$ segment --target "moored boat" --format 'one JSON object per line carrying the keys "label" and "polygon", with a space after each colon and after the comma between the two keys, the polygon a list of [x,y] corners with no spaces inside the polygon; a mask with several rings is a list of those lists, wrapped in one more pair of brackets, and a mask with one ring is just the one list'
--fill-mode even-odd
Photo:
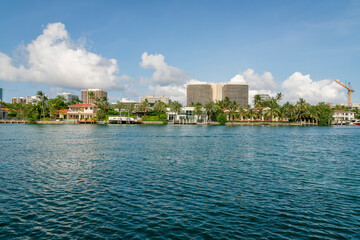
{"label": "moored boat", "polygon": [[359,125],[360,127],[360,119],[359,119],[355,120],[355,121],[350,123],[350,125]]}

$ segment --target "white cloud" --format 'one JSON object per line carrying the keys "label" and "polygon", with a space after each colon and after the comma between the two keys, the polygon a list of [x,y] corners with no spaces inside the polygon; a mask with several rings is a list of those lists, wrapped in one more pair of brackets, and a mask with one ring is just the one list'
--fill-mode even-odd
{"label": "white cloud", "polygon": [[176,84],[172,84],[170,85],[165,86],[155,85],[157,86],[150,85],[149,88],[156,96],[163,95],[166,97],[171,97],[169,98],[173,101],[177,101],[183,104],[184,105],[186,104],[185,99],[186,93],[186,89],[185,85],[181,86],[175,85]]}
{"label": "white cloud", "polygon": [[249,68],[240,74],[238,74],[231,79],[230,82],[237,83],[245,83],[249,85],[249,96],[248,100],[249,104],[253,104],[253,99],[256,94],[269,94],[270,96],[274,96],[277,94],[273,91],[278,88],[278,84],[275,81],[273,75],[269,72],[264,72],[263,75],[260,75],[250,68]]}
{"label": "white cloud", "polygon": [[150,55],[145,51],[142,55],[142,60],[140,63],[140,67],[147,69],[149,68],[155,70],[151,78],[148,82],[152,84],[156,84],[162,86],[167,86],[172,84],[179,85],[183,84],[189,80],[187,73],[183,70],[169,65],[164,61],[165,57],[161,54]]}
{"label": "white cloud", "polygon": [[140,63],[140,67],[147,69],[151,69],[155,70],[150,79],[146,79],[142,78],[141,81],[142,84],[147,86],[151,93],[157,96],[162,95],[168,97],[174,101],[178,101],[185,105],[186,91],[186,84],[190,82],[200,82],[189,78],[187,73],[183,70],[169,65],[165,62],[165,57],[161,54],[149,55],[146,51],[142,55],[142,60]]}
{"label": "white cloud", "polygon": [[14,65],[14,60],[5,54],[0,52],[0,79],[7,81],[18,81],[40,83],[68,88],[87,88],[122,89],[121,83],[123,78],[127,78],[126,76],[118,77],[119,70],[116,59],[107,59],[88,51],[81,44],[75,44],[70,38],[63,23],[50,23],[38,37],[25,47],[26,56],[21,60],[22,64],[19,66]]}
{"label": "white cloud", "polygon": [[320,102],[343,103],[346,101],[345,93],[344,88],[337,84],[331,80],[327,80],[313,81],[310,77],[310,75],[304,75],[300,72],[296,72],[283,82],[281,86],[283,91],[284,99],[291,102],[296,102],[300,98],[304,98],[308,103],[316,104]]}
{"label": "white cloud", "polygon": [[274,78],[270,72],[264,72],[261,76],[258,74],[252,69],[248,68],[247,70],[240,74],[238,74],[231,79],[230,82],[237,82],[248,83],[251,90],[261,90],[265,89],[268,90],[277,89],[279,85],[275,82]]}

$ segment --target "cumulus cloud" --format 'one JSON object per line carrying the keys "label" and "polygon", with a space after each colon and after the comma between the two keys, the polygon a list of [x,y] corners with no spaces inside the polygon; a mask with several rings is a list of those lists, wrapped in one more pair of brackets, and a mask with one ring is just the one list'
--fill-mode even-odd
{"label": "cumulus cloud", "polygon": [[153,74],[151,79],[149,79],[149,83],[156,84],[162,86],[167,86],[172,84],[179,85],[183,84],[189,80],[188,75],[185,71],[175,67],[168,65],[165,61],[165,57],[161,54],[154,54],[156,55],[150,54],[150,55],[145,51],[142,55],[142,60],[140,63],[140,67],[147,69],[151,69],[155,70]]}
{"label": "cumulus cloud", "polygon": [[320,102],[324,102],[341,103],[346,101],[345,91],[342,87],[331,80],[327,80],[313,81],[310,77],[310,75],[304,75],[300,72],[296,72],[283,82],[281,86],[282,86],[284,98],[289,101],[294,102],[300,98],[304,98],[308,102],[314,104]]}
{"label": "cumulus cloud", "polygon": [[304,75],[297,71],[284,81],[279,86],[270,72],[265,72],[261,75],[257,74],[254,70],[249,68],[244,72],[233,77],[230,81],[233,82],[249,83],[249,103],[253,103],[253,97],[257,94],[268,94],[271,96],[275,96],[277,92],[281,92],[283,96],[283,102],[288,101],[294,103],[300,99],[298,98],[304,98],[308,103],[315,104],[322,102],[342,103],[346,101],[345,92],[343,88],[331,80],[325,79],[327,80],[313,81],[310,77],[310,75]]}
{"label": "cumulus cloud", "polygon": [[244,83],[249,85],[249,98],[248,100],[251,105],[253,102],[254,96],[257,94],[269,94],[270,96],[274,96],[277,94],[273,91],[278,88],[278,84],[276,83],[274,78],[272,74],[269,72],[265,72],[261,75],[260,75],[250,68],[249,68],[240,74],[235,75],[234,77],[230,79],[230,82],[235,83]]}
{"label": "cumulus cloud", "polygon": [[249,88],[253,90],[261,90],[265,89],[270,90],[277,89],[278,85],[275,81],[273,75],[269,72],[265,72],[261,75],[257,74],[253,69],[249,68],[240,74],[238,74],[231,79],[230,82],[236,82],[247,83],[249,84]]}
{"label": "cumulus cloud", "polygon": [[59,22],[49,24],[38,37],[25,47],[25,56],[21,60],[21,64],[18,66],[14,64],[14,60],[5,54],[0,52],[0,79],[7,81],[17,81],[41,83],[60,87],[71,88],[94,88],[115,89],[122,90],[121,82],[126,76],[118,76],[119,70],[116,59],[107,59],[86,50],[82,44],[75,44],[70,38],[64,24]]}
{"label": "cumulus cloud", "polygon": [[147,85],[152,94],[158,95],[163,95],[170,98],[175,101],[178,101],[185,104],[186,92],[186,84],[195,82],[197,80],[191,80],[188,75],[185,71],[176,67],[170,66],[165,62],[165,57],[161,54],[149,54],[146,52],[144,52],[141,59],[140,66],[146,69],[151,69],[155,70],[150,79],[142,79],[143,84]]}

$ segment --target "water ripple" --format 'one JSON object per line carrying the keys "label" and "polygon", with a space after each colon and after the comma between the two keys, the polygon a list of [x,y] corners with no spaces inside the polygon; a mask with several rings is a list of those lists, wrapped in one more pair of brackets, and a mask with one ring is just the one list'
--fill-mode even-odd
{"label": "water ripple", "polygon": [[56,126],[8,125],[0,127],[0,146],[7,151],[0,158],[0,239],[198,239],[235,239],[239,238],[294,239],[314,238],[321,239],[358,239],[360,226],[360,172],[359,149],[356,144],[360,139],[360,128],[336,127],[323,128],[307,127],[256,127],[142,126]]}

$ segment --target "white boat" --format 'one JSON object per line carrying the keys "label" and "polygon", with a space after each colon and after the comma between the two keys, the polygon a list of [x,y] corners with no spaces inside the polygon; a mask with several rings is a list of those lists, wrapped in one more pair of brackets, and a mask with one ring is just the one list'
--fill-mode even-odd
{"label": "white boat", "polygon": [[360,127],[360,119],[359,119],[355,120],[355,121],[350,123],[350,125],[359,125]]}

